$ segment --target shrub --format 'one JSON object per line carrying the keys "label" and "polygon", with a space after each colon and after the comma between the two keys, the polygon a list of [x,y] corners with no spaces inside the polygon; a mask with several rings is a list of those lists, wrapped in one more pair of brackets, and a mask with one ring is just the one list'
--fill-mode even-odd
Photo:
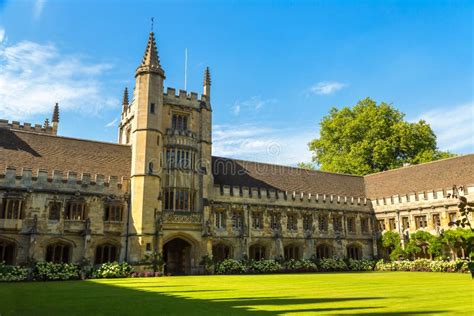
{"label": "shrub", "polygon": [[216,273],[219,274],[242,274],[247,272],[247,267],[240,261],[232,259],[226,259],[221,262],[217,264]]}
{"label": "shrub", "polygon": [[[105,263],[101,265],[93,271],[92,276],[95,278],[122,278],[129,277],[133,271],[133,267],[129,265],[129,264],[125,262],[121,263],[115,262]],[[154,277],[154,272],[153,275]]]}
{"label": "shrub", "polygon": [[317,272],[318,268],[316,264],[309,260],[304,259],[300,260],[290,259],[290,260],[284,263],[285,271],[286,272]]}
{"label": "shrub", "polygon": [[282,270],[282,265],[276,261],[274,260],[261,260],[259,261],[252,261],[248,267],[248,271],[251,273],[274,273],[281,272]]}
{"label": "shrub", "polygon": [[357,260],[349,259],[348,262],[348,266],[349,270],[354,271],[370,271],[374,270],[375,264],[375,262],[371,260]]}
{"label": "shrub", "polygon": [[322,259],[318,262],[318,266],[321,272],[322,271],[347,271],[348,267],[344,261],[345,260],[339,259],[325,258],[327,259]]}
{"label": "shrub", "polygon": [[21,267],[17,266],[13,266],[5,265],[4,262],[0,262],[0,282],[12,282],[23,281],[27,279],[28,278],[29,270],[26,268]]}
{"label": "shrub", "polygon": [[426,259],[416,259],[418,260],[411,261],[405,260],[401,261],[385,262],[381,260],[376,263],[375,270],[380,271],[406,271],[429,272],[460,272],[464,273],[469,272],[468,265],[468,261],[463,260],[449,261],[434,261]]}
{"label": "shrub", "polygon": [[80,269],[77,265],[65,263],[40,262],[38,261],[35,265],[33,272],[33,276],[35,280],[41,280],[45,281],[54,280],[63,280],[80,279]]}

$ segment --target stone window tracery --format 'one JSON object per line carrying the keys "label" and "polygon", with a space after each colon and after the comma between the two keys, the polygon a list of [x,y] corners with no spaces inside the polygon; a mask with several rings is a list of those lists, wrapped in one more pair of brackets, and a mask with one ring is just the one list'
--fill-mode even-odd
{"label": "stone window tracery", "polygon": [[347,225],[347,229],[349,233],[356,233],[356,222],[355,217],[347,217],[346,221]]}
{"label": "stone window tracery", "polygon": [[421,215],[423,216],[415,216],[415,219],[416,229],[425,228],[427,227],[427,220],[425,215]]}
{"label": "stone window tracery", "polygon": [[56,242],[58,243],[51,244],[47,246],[45,259],[47,262],[60,263],[69,263],[71,258],[72,251],[71,250],[71,246],[65,243],[60,242]]}
{"label": "stone window tracery", "polygon": [[249,247],[249,255],[250,259],[257,261],[264,260],[266,259],[266,249],[264,246],[260,245],[254,245]]}
{"label": "stone window tracery", "polygon": [[118,261],[118,247],[112,244],[103,244],[96,247],[95,258],[94,263],[96,264],[100,264],[110,262]]}
{"label": "stone window tracery", "polygon": [[328,258],[330,258],[330,249],[328,245],[324,244],[321,244],[316,247],[316,257],[318,260]]}
{"label": "stone window tracery", "polygon": [[319,215],[318,218],[318,227],[320,232],[327,232],[328,230],[328,216],[326,215]]}
{"label": "stone window tracery", "polygon": [[298,246],[293,245],[289,245],[284,248],[284,256],[285,260],[296,259],[294,260],[299,260],[300,258],[300,250]]}
{"label": "stone window tracery", "polygon": [[340,215],[336,215],[334,216],[333,217],[333,228],[335,232],[342,232],[342,217]]}
{"label": "stone window tracery", "polygon": [[292,231],[296,231],[297,229],[297,215],[293,213],[289,213],[291,214],[287,214],[287,230]]}
{"label": "stone window tracery", "polygon": [[104,220],[107,222],[120,222],[122,221],[123,211],[123,205],[122,205],[118,203],[112,203],[110,204],[106,204],[105,207]]}
{"label": "stone window tracery", "polygon": [[65,219],[68,220],[75,220],[80,221],[85,220],[86,216],[85,207],[85,202],[83,201],[69,201],[66,206],[65,215]]}
{"label": "stone window tracery", "polygon": [[252,213],[252,227],[255,229],[263,229],[263,213],[261,212],[255,211],[253,212]]}
{"label": "stone window tracery", "polygon": [[177,114],[173,114],[172,119],[172,129],[182,131],[186,131],[188,128],[188,117],[187,115]]}
{"label": "stone window tracery", "polygon": [[362,251],[360,247],[355,245],[349,245],[347,248],[347,255],[349,259],[358,260],[360,260],[362,256]]}
{"label": "stone window tracery", "polygon": [[215,227],[219,229],[221,229],[225,228],[225,212],[223,211],[219,211],[215,212]]}
{"label": "stone window tracery", "polygon": [[18,198],[5,198],[3,202],[3,206],[0,213],[0,218],[5,219],[22,219],[23,217],[22,211],[23,207],[23,203],[22,199]]}
{"label": "stone window tracery", "polygon": [[275,230],[279,230],[281,226],[280,219],[280,214],[277,212],[271,212],[270,215],[270,225],[271,229]]}
{"label": "stone window tracery", "polygon": [[241,211],[233,211],[232,216],[232,228],[235,230],[240,230],[243,226],[243,216]]}

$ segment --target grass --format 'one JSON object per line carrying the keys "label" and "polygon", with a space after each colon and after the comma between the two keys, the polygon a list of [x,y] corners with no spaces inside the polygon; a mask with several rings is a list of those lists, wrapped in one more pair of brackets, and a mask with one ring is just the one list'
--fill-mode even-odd
{"label": "grass", "polygon": [[97,280],[54,282],[39,282],[0,284],[0,315],[82,315],[202,315],[280,315],[284,314],[305,315],[323,314],[340,315],[419,315],[438,314],[473,315],[473,282],[469,274],[444,273],[391,272],[376,272],[370,273],[299,274],[273,275],[222,276],[195,276]]}

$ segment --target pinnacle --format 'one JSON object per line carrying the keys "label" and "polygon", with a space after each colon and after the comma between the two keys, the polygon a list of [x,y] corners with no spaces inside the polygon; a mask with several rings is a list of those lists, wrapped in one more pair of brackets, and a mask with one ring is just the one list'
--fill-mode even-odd
{"label": "pinnacle", "polygon": [[149,66],[161,68],[157,51],[156,44],[153,31],[152,33],[151,31],[150,33],[147,45],[141,65],[142,66]]}
{"label": "pinnacle", "polygon": [[125,112],[128,107],[129,103],[129,100],[128,89],[129,88],[125,87],[123,97],[123,112]]}
{"label": "pinnacle", "polygon": [[206,86],[211,86],[211,79],[209,67],[206,67],[204,75],[203,85]]}
{"label": "pinnacle", "polygon": [[52,122],[55,123],[59,123],[59,106],[57,102],[54,107],[53,115],[52,118]]}

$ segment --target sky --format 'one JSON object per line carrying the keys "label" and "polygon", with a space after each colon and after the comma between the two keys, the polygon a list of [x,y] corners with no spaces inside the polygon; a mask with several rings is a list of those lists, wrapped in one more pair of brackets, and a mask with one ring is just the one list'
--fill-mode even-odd
{"label": "sky", "polygon": [[115,142],[124,86],[133,89],[135,70],[142,58],[151,27],[150,18],[154,17],[154,27],[160,60],[166,75],[165,87],[184,89],[185,49],[188,53],[187,90],[201,93],[203,73],[206,66],[210,66],[212,79],[213,133],[213,155],[289,165],[312,160],[307,145],[310,140],[318,137],[319,123],[332,107],[352,106],[365,97],[390,103],[403,112],[409,121],[426,120],[437,134],[439,148],[461,154],[474,152],[474,82],[473,78],[474,2],[470,1],[91,1],[58,0],[11,1],[0,0],[0,118],[40,124],[51,115],[54,103],[59,102],[61,108],[59,135]]}

